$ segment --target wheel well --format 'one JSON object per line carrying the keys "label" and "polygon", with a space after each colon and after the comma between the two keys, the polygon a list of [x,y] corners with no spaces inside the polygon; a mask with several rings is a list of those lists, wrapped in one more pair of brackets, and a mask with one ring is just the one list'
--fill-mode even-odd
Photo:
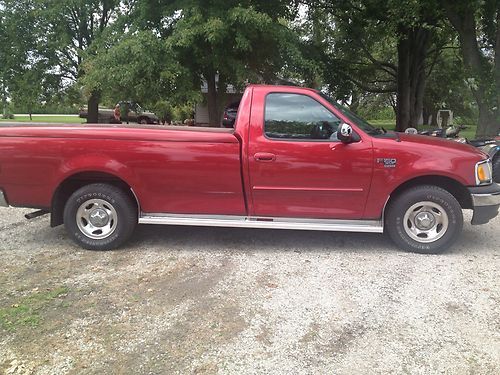
{"label": "wheel well", "polygon": [[415,178],[404,183],[397,187],[391,194],[387,206],[398,196],[405,191],[416,186],[425,185],[431,185],[440,187],[453,195],[457,200],[463,209],[472,209],[472,199],[470,193],[466,187],[454,179],[442,176],[423,176]]}
{"label": "wheel well", "polygon": [[65,205],[70,196],[79,189],[84,186],[95,183],[106,183],[118,187],[128,194],[132,201],[137,203],[138,208],[139,207],[139,203],[130,186],[123,180],[111,174],[100,172],[89,171],[75,174],[69,177],[60,184],[53,195],[51,209],[51,226],[54,227],[63,224],[63,214]]}

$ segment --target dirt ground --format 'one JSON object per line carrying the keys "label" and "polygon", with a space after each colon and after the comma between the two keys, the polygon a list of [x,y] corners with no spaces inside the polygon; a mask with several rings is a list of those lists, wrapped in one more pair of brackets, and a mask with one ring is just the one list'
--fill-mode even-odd
{"label": "dirt ground", "polygon": [[500,218],[480,228],[465,225],[463,234],[454,248],[442,255],[428,256],[401,252],[383,235],[181,227],[139,227],[131,243],[121,250],[109,252],[88,252],[73,245],[62,227],[50,229],[47,216],[27,222],[22,216],[27,210],[0,208],[0,373],[11,374],[380,374],[500,374]]}

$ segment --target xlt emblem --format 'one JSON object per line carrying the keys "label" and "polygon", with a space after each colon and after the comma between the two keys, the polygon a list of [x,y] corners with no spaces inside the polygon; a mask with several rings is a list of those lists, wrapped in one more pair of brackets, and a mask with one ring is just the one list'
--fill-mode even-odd
{"label": "xlt emblem", "polygon": [[397,159],[393,158],[377,158],[376,161],[379,164],[383,164],[385,168],[395,168],[397,163]]}

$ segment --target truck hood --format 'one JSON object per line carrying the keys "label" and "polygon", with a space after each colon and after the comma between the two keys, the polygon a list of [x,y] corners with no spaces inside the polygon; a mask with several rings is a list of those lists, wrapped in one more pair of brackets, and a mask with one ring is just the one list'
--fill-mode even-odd
{"label": "truck hood", "polygon": [[424,150],[426,146],[444,148],[451,150],[454,150],[460,152],[467,152],[476,156],[482,159],[486,159],[488,158],[487,154],[486,154],[479,149],[467,144],[462,143],[449,139],[429,136],[419,135],[413,135],[402,133],[398,133],[401,142],[409,142],[421,145]]}

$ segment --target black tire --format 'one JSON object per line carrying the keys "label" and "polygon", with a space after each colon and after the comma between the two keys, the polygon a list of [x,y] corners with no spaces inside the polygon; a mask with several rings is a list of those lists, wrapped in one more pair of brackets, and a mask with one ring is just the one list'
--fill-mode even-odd
{"label": "black tire", "polygon": [[396,197],[388,206],[385,222],[385,230],[393,241],[401,248],[407,251],[426,254],[437,254],[446,250],[456,241],[460,234],[463,226],[463,216],[461,206],[454,196],[440,187],[429,185],[423,185],[408,189]]}
{"label": "black tire", "polygon": [[121,189],[112,185],[98,183],[84,186],[71,195],[66,203],[64,211],[64,222],[67,232],[76,243],[85,249],[102,251],[115,249],[127,241],[133,233],[138,221],[137,206],[128,194]]}
{"label": "black tire", "polygon": [[150,123],[149,119],[145,117],[141,117],[140,119],[139,117],[138,123],[141,124],[146,125]]}
{"label": "black tire", "polygon": [[494,182],[499,183],[500,183],[500,151],[499,154],[497,154],[493,160],[493,178]]}

